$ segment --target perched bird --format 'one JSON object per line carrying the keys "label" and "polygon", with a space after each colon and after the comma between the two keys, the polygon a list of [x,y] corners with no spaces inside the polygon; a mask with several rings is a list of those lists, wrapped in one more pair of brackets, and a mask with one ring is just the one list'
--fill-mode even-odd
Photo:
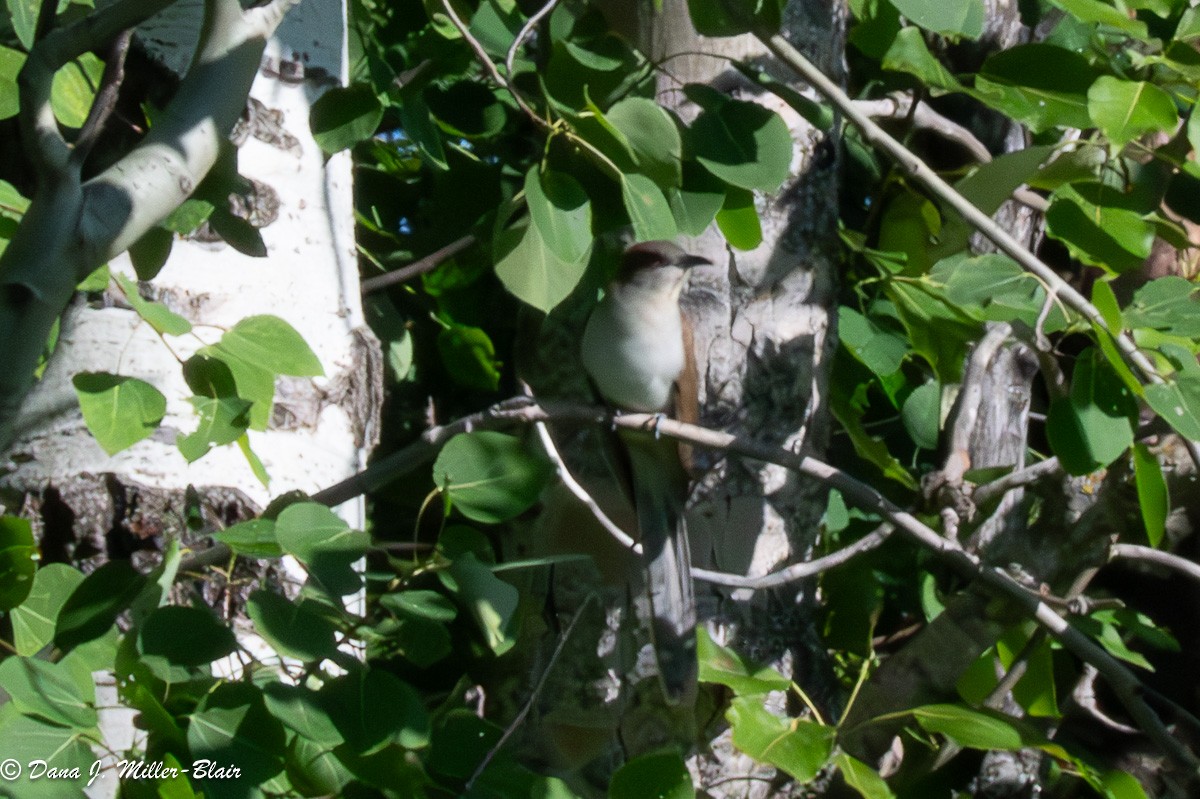
{"label": "perched bird", "polygon": [[[671,414],[680,405],[695,405],[695,385],[685,397],[678,383],[692,356],[679,301],[689,267],[712,262],[688,253],[670,241],[637,243],[625,251],[617,274],[588,320],[582,340],[582,363],[603,399],[621,411]],[[689,482],[675,441],[660,438],[652,431],[620,430],[619,435],[628,464],[627,482],[636,512],[651,611],[651,632],[663,690],[668,701],[678,703],[693,692],[697,673],[695,634],[696,613],[690,569],[690,554],[683,511]]]}

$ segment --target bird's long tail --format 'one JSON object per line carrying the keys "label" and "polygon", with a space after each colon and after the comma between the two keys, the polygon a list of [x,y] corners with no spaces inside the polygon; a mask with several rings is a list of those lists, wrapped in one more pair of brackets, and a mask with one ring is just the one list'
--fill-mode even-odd
{"label": "bird's long tail", "polygon": [[633,496],[638,519],[651,613],[651,629],[656,657],[665,698],[672,703],[687,701],[694,696],[698,671],[695,634],[696,612],[690,561],[690,551],[683,510],[687,497],[687,476],[680,461],[676,442],[638,431],[622,431],[629,455]]}

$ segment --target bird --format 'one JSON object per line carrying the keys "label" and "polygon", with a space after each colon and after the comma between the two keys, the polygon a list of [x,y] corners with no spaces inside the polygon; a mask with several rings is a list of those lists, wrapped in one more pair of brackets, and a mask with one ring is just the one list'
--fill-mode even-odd
{"label": "bird", "polygon": [[[624,251],[617,273],[586,323],[581,344],[582,364],[601,397],[620,412],[664,413],[696,405],[695,385],[684,391],[679,384],[693,356],[679,301],[690,267],[712,263],[707,258],[690,254],[671,241],[651,241],[634,244]],[[618,434],[628,471],[615,464],[615,470],[623,474],[635,508],[649,603],[651,635],[663,693],[669,704],[678,704],[694,694],[698,669],[695,638],[696,614],[684,509],[688,493],[688,478],[676,442],[658,437],[657,431],[621,429]]]}

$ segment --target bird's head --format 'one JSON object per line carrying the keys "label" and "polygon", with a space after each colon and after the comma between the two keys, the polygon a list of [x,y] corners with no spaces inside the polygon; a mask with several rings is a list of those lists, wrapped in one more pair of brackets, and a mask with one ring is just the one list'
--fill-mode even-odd
{"label": "bird's head", "polygon": [[694,266],[712,264],[710,260],[701,256],[690,254],[673,242],[667,241],[650,241],[634,244],[625,250],[615,281],[617,285],[637,287],[647,290],[667,292],[677,297],[683,285],[688,269]]}

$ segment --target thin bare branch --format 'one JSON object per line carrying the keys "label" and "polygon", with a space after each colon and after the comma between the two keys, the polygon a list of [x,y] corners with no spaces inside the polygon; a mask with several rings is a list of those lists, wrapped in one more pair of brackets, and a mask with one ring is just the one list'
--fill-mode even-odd
{"label": "thin bare branch", "polygon": [[713,571],[692,567],[692,574],[694,578],[711,584],[734,588],[746,588],[756,590],[774,588],[811,577],[846,563],[859,555],[875,550],[889,539],[895,528],[890,524],[884,523],[861,539],[841,549],[814,560],[793,564],[778,571],[757,577],[751,577]]}
{"label": "thin bare branch", "polygon": [[972,499],[977,506],[982,506],[998,499],[1011,490],[1030,485],[1050,476],[1060,473],[1062,469],[1057,457],[1050,457],[1035,464],[1010,473],[993,481],[977,487],[972,493]]}
{"label": "thin bare branch", "polygon": [[992,155],[985,145],[968,129],[939,113],[926,103],[918,103],[915,108],[912,94],[907,92],[894,92],[883,98],[872,100],[851,100],[855,107],[863,114],[872,118],[901,119],[910,118],[914,127],[931,131],[946,139],[961,145],[977,162],[985,163],[992,160]]}
{"label": "thin bare branch", "polygon": [[[130,29],[175,1],[173,0],[122,0],[96,11],[66,27],[50,30],[35,43],[18,76],[21,129],[27,152],[33,161],[41,179],[51,180],[65,176],[70,165],[70,149],[58,126],[50,101],[53,78],[57,70],[84,53],[104,46],[125,30]],[[46,14],[39,16],[39,28]],[[53,0],[47,2],[53,8]]]}
{"label": "thin bare branch", "polygon": [[1174,554],[1144,546],[1130,544],[1118,543],[1112,545],[1109,551],[1109,560],[1125,560],[1151,564],[1155,566],[1174,571],[1193,580],[1200,581],[1200,565]]}
{"label": "thin bare branch", "polygon": [[513,66],[517,52],[535,28],[558,4],[559,0],[549,0],[544,6],[526,21],[515,38],[506,55],[505,64],[507,76],[511,79],[513,72]]}
{"label": "thin bare branch", "polygon": [[548,677],[570,638],[585,610],[596,594],[588,594],[573,616],[567,628],[563,632],[537,682],[524,705],[496,743],[483,758],[466,783],[465,789],[469,792],[474,783],[523,723],[531,710],[546,682]]}
{"label": "thin bare branch", "polygon": [[770,51],[835,106],[858,128],[869,143],[892,158],[902,170],[957,213],[1004,252],[1037,277],[1069,306],[1102,331],[1107,331],[1124,357],[1150,383],[1163,383],[1163,379],[1149,359],[1123,331],[1109,331],[1099,310],[1054,270],[1030,252],[1010,234],[940,177],[935,171],[859,110],[841,88],[828,78],[783,37],[777,34],[759,34],[760,38]]}
{"label": "thin bare branch", "polygon": [[455,9],[451,0],[442,0],[442,6],[451,22],[474,52],[478,60],[491,77],[494,82],[509,93],[523,113],[539,127],[548,128],[550,124],[537,114],[522,96],[501,73],[477,38],[472,34]]}
{"label": "thin bare branch", "polygon": [[88,116],[75,142],[70,159],[73,166],[81,168],[99,137],[116,104],[124,75],[125,61],[132,38],[133,29],[128,29],[117,35],[110,46],[100,86],[89,112]]}
{"label": "thin bare branch", "polygon": [[454,256],[476,243],[477,239],[473,234],[468,234],[416,261],[393,271],[366,279],[361,282],[361,293],[365,295],[397,284],[404,283],[430,271]]}

